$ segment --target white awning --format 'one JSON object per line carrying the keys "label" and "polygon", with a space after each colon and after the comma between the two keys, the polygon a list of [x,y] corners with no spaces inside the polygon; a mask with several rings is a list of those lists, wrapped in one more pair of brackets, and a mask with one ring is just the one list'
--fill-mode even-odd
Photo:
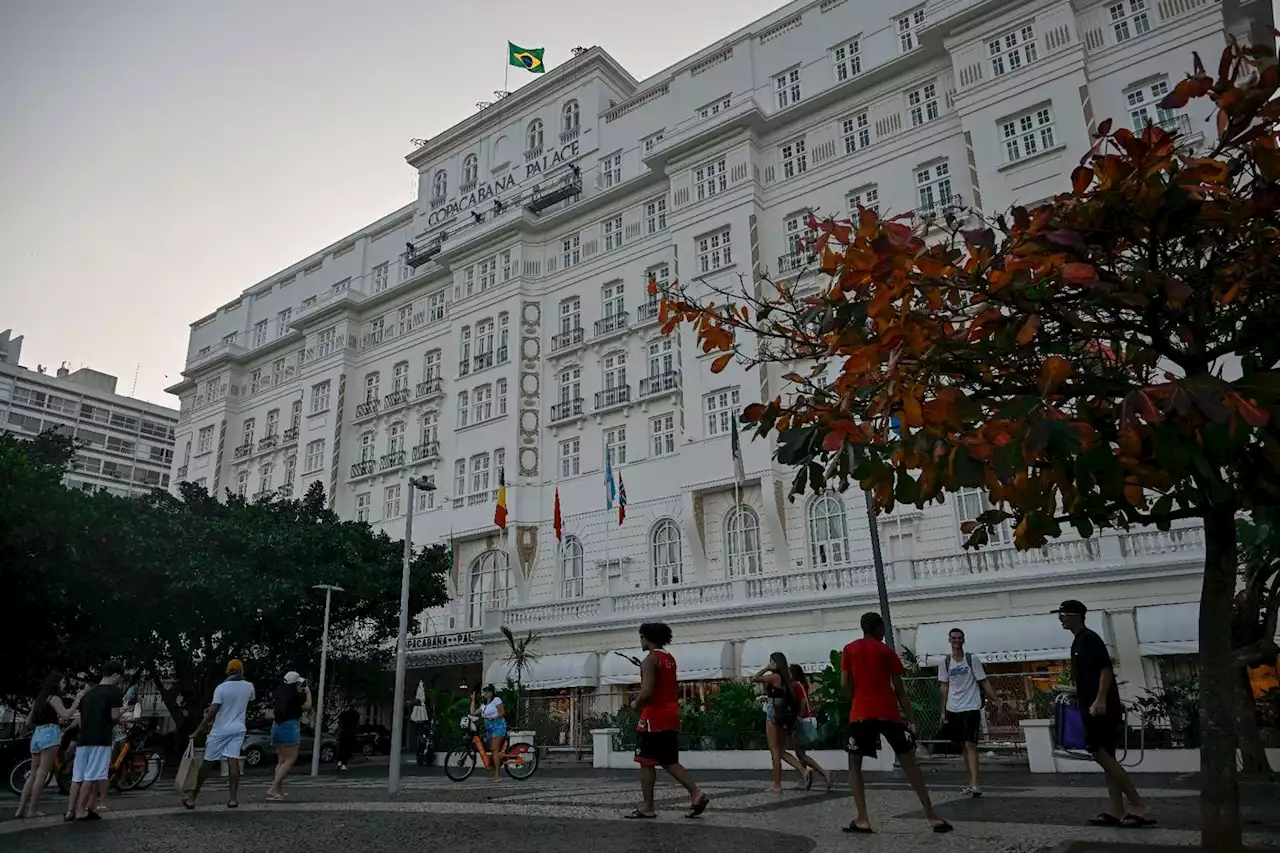
{"label": "white awning", "polygon": [[[936,664],[950,652],[948,636],[952,628],[960,628],[965,634],[965,651],[986,662],[1055,661],[1070,659],[1070,651],[1073,635],[1062,627],[1056,615],[1047,613],[1043,615],[1015,616],[921,624],[918,629],[914,651],[922,665]],[[1090,627],[1098,631],[1110,646],[1109,627],[1100,616],[1090,620]]]}
{"label": "white awning", "polygon": [[839,652],[846,644],[862,636],[860,632],[843,631],[839,632],[819,632],[748,639],[743,647],[741,673],[748,677],[760,671],[767,663],[772,652],[782,652],[790,664],[798,664],[807,673],[818,672],[830,664],[830,655],[833,650]]}
{"label": "white awning", "polygon": [[[597,687],[599,683],[599,657],[593,652],[583,653],[546,655],[533,662],[523,675],[522,684],[526,690],[548,690],[578,687]],[[486,669],[485,682],[500,687],[514,676],[512,664],[505,660],[496,660]]]}
{"label": "white awning", "polygon": [[[665,649],[675,657],[677,664],[677,678],[681,681],[716,680],[734,678],[733,647],[730,641],[674,645]],[[626,649],[608,652],[601,664],[600,683],[606,685],[624,685],[637,684],[641,681],[639,667],[619,655],[642,659],[645,655],[640,649]]]}
{"label": "white awning", "polygon": [[1178,604],[1150,606],[1136,608],[1135,613],[1140,655],[1145,656],[1198,654],[1199,603],[1195,602]]}

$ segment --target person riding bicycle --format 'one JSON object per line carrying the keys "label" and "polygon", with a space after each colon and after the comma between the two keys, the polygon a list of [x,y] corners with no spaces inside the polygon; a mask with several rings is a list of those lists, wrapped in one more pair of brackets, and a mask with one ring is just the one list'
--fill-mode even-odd
{"label": "person riding bicycle", "polygon": [[497,782],[501,780],[502,761],[507,735],[507,726],[504,706],[493,685],[489,684],[479,693],[473,694],[470,713],[483,719],[486,739],[489,745],[490,752],[493,756],[493,774],[492,781]]}

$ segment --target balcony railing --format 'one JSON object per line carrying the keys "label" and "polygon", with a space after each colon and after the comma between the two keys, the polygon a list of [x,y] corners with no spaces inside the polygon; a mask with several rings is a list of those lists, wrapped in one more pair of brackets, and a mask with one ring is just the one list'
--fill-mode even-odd
{"label": "balcony railing", "polygon": [[293,426],[283,432],[283,441],[286,445],[297,441],[299,436],[299,427]]}
{"label": "balcony railing", "polygon": [[575,416],[579,416],[583,414],[583,401],[580,397],[572,400],[560,403],[552,406],[550,412],[550,421],[553,422],[561,421]]}
{"label": "balcony railing", "polygon": [[542,155],[543,151],[543,145],[537,145],[525,151],[524,154],[526,161],[530,161]]}
{"label": "balcony railing", "polygon": [[460,376],[465,376],[469,374],[471,370],[471,361],[467,359],[462,359],[459,363],[459,367],[458,371]]}
{"label": "balcony railing", "polygon": [[277,491],[277,494],[281,497],[291,497],[294,492],[294,486],[292,482],[283,484]]}
{"label": "balcony railing", "polygon": [[643,398],[673,391],[679,389],[679,374],[673,370],[658,375],[641,378],[639,385],[639,396]]}
{"label": "balcony railing", "polygon": [[796,251],[779,256],[778,261],[778,273],[783,274],[793,272],[800,270],[814,261],[813,256],[808,252],[800,251]]}
{"label": "balcony railing", "polygon": [[384,410],[389,410],[394,407],[402,405],[408,402],[410,395],[410,389],[406,387],[392,392],[385,397],[383,403]]}
{"label": "balcony railing", "polygon": [[435,396],[442,394],[442,379],[439,377],[433,377],[418,383],[416,390],[416,397],[419,399]]}
{"label": "balcony railing", "polygon": [[420,266],[426,263],[441,251],[444,236],[433,238],[421,246],[411,246],[412,250],[406,253],[405,262],[408,266],[416,270]]}
{"label": "balcony railing", "polygon": [[379,410],[379,402],[376,398],[357,405],[354,417],[358,420],[376,415]]}
{"label": "balcony railing", "polygon": [[177,468],[176,476],[179,481],[183,481],[186,477],[188,472],[188,465],[184,465]]}
{"label": "balcony railing", "polygon": [[566,332],[553,336],[551,340],[551,351],[555,353],[583,343],[584,335],[584,330],[579,327]]}
{"label": "balcony railing", "polygon": [[236,460],[242,459],[247,457],[252,453],[254,444],[252,442],[248,442],[239,446],[234,449],[233,458]]}
{"label": "balcony railing", "polygon": [[643,324],[657,320],[660,313],[660,301],[655,299],[646,302],[640,305],[637,310],[637,322]]}
{"label": "balcony railing", "polygon": [[560,178],[547,184],[537,185],[533,188],[532,196],[525,208],[535,215],[558,203],[580,195],[582,191],[581,174],[577,169],[571,169]]}
{"label": "balcony railing", "polygon": [[401,467],[405,464],[406,453],[403,449],[382,455],[379,461],[379,470],[384,471],[396,468]]}
{"label": "balcony railing", "polygon": [[574,127],[563,130],[560,134],[560,140],[562,144],[567,144],[578,138],[580,134],[580,127]]}
{"label": "balcony railing", "polygon": [[270,489],[265,489],[253,494],[251,499],[255,502],[270,498],[275,493]]}
{"label": "balcony railing", "polygon": [[598,337],[615,333],[626,329],[628,324],[628,313],[624,311],[609,315],[595,322],[595,336]]}
{"label": "balcony railing", "polygon": [[375,459],[367,459],[352,464],[351,469],[351,479],[367,476],[375,473],[377,466]]}
{"label": "balcony railing", "polygon": [[494,363],[494,355],[492,351],[479,353],[474,356],[474,370],[478,371],[492,367]]}
{"label": "balcony railing", "polygon": [[508,347],[502,346],[497,348],[496,353],[496,360],[499,364],[507,362],[509,354]]}
{"label": "balcony railing", "polygon": [[933,204],[922,205],[911,212],[916,219],[934,219],[941,218],[948,214],[960,214],[963,210],[962,197],[957,194]]}
{"label": "balcony railing", "polygon": [[625,385],[611,388],[607,388],[595,393],[595,408],[599,410],[631,402],[630,387]]}
{"label": "balcony railing", "polygon": [[489,495],[487,491],[472,494],[467,497],[467,506],[475,506],[485,504],[489,499]]}
{"label": "balcony railing", "polygon": [[417,462],[440,458],[440,446],[438,441],[429,441],[412,448],[412,461]]}
{"label": "balcony railing", "polygon": [[279,442],[279,436],[275,434],[269,434],[258,441],[258,452],[260,453],[276,447]]}

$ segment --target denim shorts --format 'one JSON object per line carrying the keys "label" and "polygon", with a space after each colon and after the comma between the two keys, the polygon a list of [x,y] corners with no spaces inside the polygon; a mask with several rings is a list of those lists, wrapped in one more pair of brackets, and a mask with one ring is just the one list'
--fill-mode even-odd
{"label": "denim shorts", "polygon": [[32,735],[30,745],[30,753],[35,754],[49,748],[59,746],[61,739],[61,730],[57,724],[47,724],[36,727]]}
{"label": "denim shorts", "polygon": [[507,737],[507,724],[505,718],[485,720],[485,730],[487,738]]}
{"label": "denim shorts", "polygon": [[300,723],[297,719],[273,723],[271,731],[271,743],[275,746],[299,746],[301,741]]}

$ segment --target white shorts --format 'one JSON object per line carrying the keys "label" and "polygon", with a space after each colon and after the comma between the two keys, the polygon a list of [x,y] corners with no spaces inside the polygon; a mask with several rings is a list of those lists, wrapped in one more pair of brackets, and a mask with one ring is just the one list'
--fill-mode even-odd
{"label": "white shorts", "polygon": [[203,760],[207,762],[220,761],[222,758],[240,760],[245,734],[243,733],[217,734],[211,733],[207,736]]}
{"label": "white shorts", "polygon": [[108,779],[112,748],[108,746],[87,746],[79,745],[75,751],[72,782],[90,782],[103,781]]}

